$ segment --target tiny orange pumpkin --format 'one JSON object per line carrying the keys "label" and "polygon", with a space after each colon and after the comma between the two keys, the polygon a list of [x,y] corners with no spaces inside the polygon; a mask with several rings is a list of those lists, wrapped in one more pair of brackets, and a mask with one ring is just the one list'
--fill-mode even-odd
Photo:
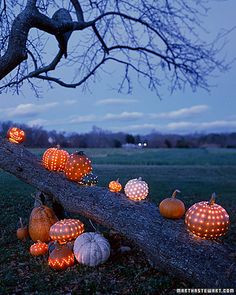
{"label": "tiny orange pumpkin", "polygon": [[37,242],[32,245],[31,244],[30,251],[31,255],[34,256],[39,256],[47,254],[48,250],[48,245],[45,243],[38,240]]}
{"label": "tiny orange pumpkin", "polygon": [[185,207],[184,203],[180,200],[176,198],[177,193],[181,193],[180,192],[179,190],[175,190],[172,195],[171,198],[167,198],[163,200],[162,201],[159,205],[160,214],[164,217],[172,219],[178,219],[182,217],[184,215],[185,211]]}
{"label": "tiny orange pumpkin", "polygon": [[27,226],[24,226],[22,220],[21,216],[20,218],[20,226],[17,230],[17,238],[20,240],[25,240],[29,235],[28,229]]}
{"label": "tiny orange pumpkin", "polygon": [[112,192],[116,192],[116,193],[121,191],[122,190],[122,186],[119,181],[119,177],[115,182],[114,180],[109,183],[109,190]]}

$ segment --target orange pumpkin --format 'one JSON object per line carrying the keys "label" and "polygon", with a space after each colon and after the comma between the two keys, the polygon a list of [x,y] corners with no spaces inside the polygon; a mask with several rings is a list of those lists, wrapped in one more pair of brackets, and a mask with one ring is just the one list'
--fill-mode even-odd
{"label": "orange pumpkin", "polygon": [[46,243],[39,241],[37,241],[37,242],[32,245],[31,244],[30,251],[31,255],[34,256],[39,256],[47,254],[48,250],[48,245]]}
{"label": "orange pumpkin", "polygon": [[50,148],[45,151],[43,155],[42,160],[43,166],[47,169],[51,171],[64,171],[65,165],[67,160],[69,156],[69,153],[66,151],[65,150],[61,150],[59,146],[56,147],[58,148]]}
{"label": "orange pumpkin", "polygon": [[29,233],[32,240],[36,242],[38,240],[42,241],[43,242],[48,242],[50,239],[49,233],[50,229],[51,226],[58,221],[58,220],[53,210],[46,206],[42,205],[39,206],[34,208],[31,213],[29,223]]}
{"label": "orange pumpkin", "polygon": [[66,245],[62,245],[56,244],[55,248],[49,255],[48,261],[48,265],[52,268],[56,270],[63,270],[69,267],[70,266],[74,265],[74,255],[72,251]]}
{"label": "orange pumpkin", "polygon": [[8,138],[10,142],[19,144],[20,143],[24,142],[26,138],[25,133],[24,131],[17,127],[12,127],[8,130],[7,134],[7,138]]}
{"label": "orange pumpkin", "polygon": [[111,181],[109,184],[109,190],[112,192],[120,192],[122,190],[122,186],[119,182],[119,179],[115,180],[117,181]]}
{"label": "orange pumpkin", "polygon": [[209,202],[204,201],[197,203],[190,207],[186,213],[185,222],[189,231],[191,231],[195,235],[207,239],[214,239],[219,237],[225,235],[228,230],[230,221],[229,220],[229,216],[225,209],[221,206],[215,203],[215,199],[216,195],[214,192]]}
{"label": "orange pumpkin", "polygon": [[66,163],[65,168],[65,174],[67,178],[73,181],[79,182],[83,177],[92,171],[91,161],[88,158],[83,152],[77,152],[75,153],[70,155]]}
{"label": "orange pumpkin", "polygon": [[179,190],[175,190],[173,193],[171,198],[167,198],[162,201],[159,205],[160,214],[164,217],[172,219],[178,219],[182,217],[184,215],[185,211],[185,207],[184,203],[180,200],[176,198],[177,193],[181,193],[180,192]]}
{"label": "orange pumpkin", "polygon": [[29,235],[28,229],[27,226],[24,226],[22,220],[21,216],[20,218],[20,228],[17,229],[17,238],[20,240],[25,240]]}
{"label": "orange pumpkin", "polygon": [[50,236],[52,240],[56,240],[57,241],[61,244],[63,244],[67,242],[75,239],[81,234],[84,232],[84,224],[78,219],[65,219],[57,222],[53,225],[51,226],[50,231]]}

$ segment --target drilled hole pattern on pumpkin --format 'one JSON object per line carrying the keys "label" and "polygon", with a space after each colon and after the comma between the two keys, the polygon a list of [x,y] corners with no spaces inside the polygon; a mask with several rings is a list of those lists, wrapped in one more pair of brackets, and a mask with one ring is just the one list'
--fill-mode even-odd
{"label": "drilled hole pattern on pumpkin", "polygon": [[42,159],[44,167],[52,171],[64,171],[65,167],[65,165],[69,156],[68,152],[66,151],[55,148],[48,148],[50,149],[46,150],[44,154]]}
{"label": "drilled hole pattern on pumpkin", "polygon": [[36,243],[34,243],[30,248],[30,253],[34,256],[38,256],[46,254],[48,251],[48,247],[46,243],[38,242]]}
{"label": "drilled hole pattern on pumpkin", "polygon": [[148,184],[140,179],[133,179],[129,181],[128,182],[125,186],[124,190],[127,197],[132,200],[137,201],[146,199],[149,190],[148,188]]}
{"label": "drilled hole pattern on pumpkin", "polygon": [[84,232],[84,225],[80,220],[76,219],[66,219],[59,221],[53,225],[52,225],[50,229],[50,233],[49,233],[52,240],[55,240],[62,244],[75,239],[81,234]]}
{"label": "drilled hole pattern on pumpkin", "polygon": [[85,175],[81,180],[79,183],[80,185],[89,186],[93,186],[97,185],[98,181],[98,176],[92,173],[88,173],[90,174]]}
{"label": "drilled hole pattern on pumpkin", "polygon": [[68,179],[75,181],[79,181],[86,175],[92,171],[91,161],[83,154],[75,154],[77,153],[70,155],[70,157],[69,157],[65,167],[65,174]]}
{"label": "drilled hole pattern on pumpkin", "polygon": [[109,184],[109,190],[112,192],[120,192],[122,188],[122,185],[117,181],[111,181]]}
{"label": "drilled hole pattern on pumpkin", "polygon": [[219,237],[225,235],[228,230],[229,226],[229,216],[224,208],[217,204],[210,205],[209,202],[204,201],[196,204],[189,208],[186,214],[185,221],[187,227],[191,232],[197,236],[208,239],[214,239]]}

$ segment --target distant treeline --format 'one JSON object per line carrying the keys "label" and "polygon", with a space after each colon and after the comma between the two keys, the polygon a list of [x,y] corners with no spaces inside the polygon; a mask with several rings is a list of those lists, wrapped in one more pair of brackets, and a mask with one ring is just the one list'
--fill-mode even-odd
{"label": "distant treeline", "polygon": [[164,134],[153,132],[147,135],[134,135],[121,132],[114,133],[109,131],[106,131],[94,126],[90,132],[81,134],[74,132],[69,133],[67,132],[59,132],[54,130],[50,131],[45,130],[41,127],[32,127],[22,124],[15,124],[10,121],[6,122],[0,122],[0,130],[2,136],[6,136],[8,129],[13,126],[17,126],[23,129],[26,133],[27,139],[24,146],[30,147],[45,148],[50,146],[54,146],[58,144],[63,147],[68,148],[80,147],[81,148],[119,148],[127,144],[131,147],[140,144],[147,143],[147,147],[152,148],[186,148],[209,147],[232,148],[236,148],[236,132],[232,133],[224,133],[196,134],[186,135]]}

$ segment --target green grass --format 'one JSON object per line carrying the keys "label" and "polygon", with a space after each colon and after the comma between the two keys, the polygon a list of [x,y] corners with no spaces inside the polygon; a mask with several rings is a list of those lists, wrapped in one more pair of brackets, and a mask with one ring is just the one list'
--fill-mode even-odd
{"label": "green grass", "polygon": [[[0,261],[1,265],[0,274],[0,294],[11,294],[15,292],[28,293],[38,291],[38,294],[64,294],[68,293],[79,294],[174,294],[173,289],[179,286],[186,286],[181,282],[174,280],[166,274],[160,273],[149,266],[139,251],[128,241],[120,237],[114,237],[115,241],[112,245],[114,252],[108,262],[103,265],[93,269],[77,265],[63,272],[55,272],[49,269],[45,258],[34,258],[30,256],[28,251],[31,241],[24,243],[17,240],[15,234],[18,216],[22,216],[26,222],[33,207],[34,200],[30,195],[36,190],[32,187],[23,183],[14,177],[1,171],[0,176],[0,209],[1,231],[0,236],[1,252]],[[227,209],[231,217],[231,228],[229,233],[223,240],[236,247],[236,210],[234,202],[236,194],[236,149],[191,149],[167,150],[163,149],[151,150],[133,150],[129,151],[121,149],[86,149],[86,153],[92,160],[94,164],[94,171],[99,177],[99,185],[106,186],[111,179],[119,178],[123,185],[130,179],[140,176],[150,184],[150,200],[157,204],[165,197],[169,196],[176,187],[182,192],[180,197],[188,207],[195,202],[208,199],[214,190],[222,196],[216,201]],[[115,251],[117,243],[132,246],[132,251],[126,254],[119,254]],[[35,154],[42,155],[43,150],[34,150]],[[108,237],[113,240],[113,235]]]}

